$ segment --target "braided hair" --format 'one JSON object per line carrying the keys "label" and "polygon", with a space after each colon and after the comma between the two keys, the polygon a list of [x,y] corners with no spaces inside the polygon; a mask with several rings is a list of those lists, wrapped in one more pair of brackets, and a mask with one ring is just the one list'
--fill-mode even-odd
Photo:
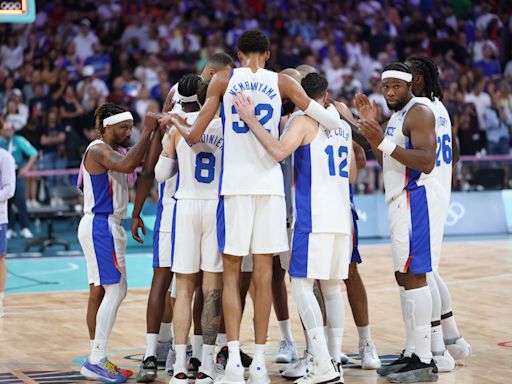
{"label": "braided hair", "polygon": [[202,81],[201,77],[196,74],[191,74],[184,75],[184,76],[180,78],[178,85],[178,93],[183,96],[187,97],[192,96],[197,94],[198,89],[199,85]]}
{"label": "braided hair", "polygon": [[411,56],[406,61],[412,73],[414,74],[423,76],[424,84],[423,95],[433,101],[436,96],[441,101],[443,98],[443,93],[441,87],[438,68],[434,61],[428,57],[424,56]]}
{"label": "braided hair", "polygon": [[122,113],[126,111],[126,109],[116,104],[110,103],[105,103],[96,109],[95,114],[95,128],[97,132],[100,137],[104,135],[105,131],[105,127],[103,125],[103,121],[104,119],[117,114]]}

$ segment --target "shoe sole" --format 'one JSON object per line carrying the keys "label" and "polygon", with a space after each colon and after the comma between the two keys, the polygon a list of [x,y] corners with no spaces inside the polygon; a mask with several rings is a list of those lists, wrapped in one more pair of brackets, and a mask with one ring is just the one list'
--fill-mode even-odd
{"label": "shoe sole", "polygon": [[386,376],[386,379],[391,382],[400,383],[407,383],[430,382],[438,382],[438,374],[433,372],[431,367],[427,369],[423,369],[401,373],[397,373]]}
{"label": "shoe sole", "polygon": [[378,364],[361,364],[361,368],[364,370],[375,370],[380,369],[382,365],[380,361]]}
{"label": "shoe sole", "polygon": [[316,383],[314,384],[335,384],[339,383],[343,384],[343,378],[342,380],[341,375],[338,375],[337,377]]}
{"label": "shoe sole", "polygon": [[120,379],[109,379],[99,375],[94,372],[91,371],[84,367],[83,366],[80,370],[80,374],[90,381],[98,381],[106,383],[113,383],[111,384],[119,383],[123,383],[127,381],[127,377],[124,377],[124,380]]}
{"label": "shoe sole", "polygon": [[158,375],[156,372],[154,374],[152,373],[145,372],[145,373],[139,376],[138,374],[136,377],[136,381],[139,382],[144,383],[153,382],[157,379]]}
{"label": "shoe sole", "polygon": [[[377,370],[378,375],[383,376],[381,377],[386,377],[391,374],[393,374],[397,372],[401,369],[407,365],[408,364],[394,364],[396,365],[382,367],[378,369]],[[389,368],[389,370],[386,369]]]}

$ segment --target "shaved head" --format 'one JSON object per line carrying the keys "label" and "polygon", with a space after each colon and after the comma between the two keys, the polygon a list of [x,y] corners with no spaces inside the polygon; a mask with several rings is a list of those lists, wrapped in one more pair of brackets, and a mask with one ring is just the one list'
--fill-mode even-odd
{"label": "shaved head", "polygon": [[299,83],[300,83],[303,76],[301,76],[301,74],[297,69],[291,68],[286,68],[279,73],[283,74],[288,75]]}
{"label": "shaved head", "polygon": [[309,65],[305,64],[299,66],[295,69],[300,73],[301,77],[302,78],[311,73],[318,73],[317,69]]}

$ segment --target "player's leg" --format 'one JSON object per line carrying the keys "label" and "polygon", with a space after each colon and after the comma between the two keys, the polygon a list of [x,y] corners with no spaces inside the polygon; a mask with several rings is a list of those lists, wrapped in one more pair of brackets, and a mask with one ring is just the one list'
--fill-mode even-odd
{"label": "player's leg", "polygon": [[7,247],[7,231],[8,225],[5,223],[0,225],[0,318],[2,318],[4,314],[3,302],[6,283],[7,277],[7,272],[5,258]]}
{"label": "player's leg", "polygon": [[433,271],[427,274],[427,282],[431,292],[432,300],[431,338],[431,350],[439,372],[448,372],[453,370],[455,366],[455,361],[448,351],[446,349],[443,338],[443,334],[441,324],[441,300],[437,284],[433,275]]}
{"label": "player's leg", "polygon": [[176,361],[174,367],[174,375],[170,383],[188,383],[187,346],[188,337],[192,321],[192,311],[191,307],[196,281],[196,273],[180,273],[175,270],[176,282],[176,301],[174,307],[174,319],[173,317],[175,339]]}
{"label": "player's leg", "polygon": [[189,370],[195,374],[197,373],[201,363],[202,349],[203,345],[202,324],[203,300],[203,293],[202,284],[203,274],[201,271],[197,274],[196,281],[196,285],[194,294],[193,311],[193,317],[194,331],[191,339],[192,355],[189,364]]}
{"label": "player's leg", "polygon": [[273,307],[278,321],[281,337],[279,350],[274,360],[279,363],[289,363],[296,360],[297,356],[295,342],[292,335],[291,328],[291,323],[288,308],[288,295],[285,280],[286,272],[281,266],[280,256],[274,256],[273,261],[272,288]]}
{"label": "player's leg", "polygon": [[433,274],[439,291],[441,302],[441,324],[443,333],[444,341],[449,352],[456,361],[471,356],[471,346],[461,335],[454,317],[452,307],[452,301],[450,292],[446,284],[438,272],[434,270]]}
{"label": "player's leg", "polygon": [[202,347],[201,365],[196,380],[196,384],[211,384],[215,377],[214,357],[215,343],[220,325],[221,315],[222,310],[221,306],[222,284],[222,273],[203,272],[202,288],[203,292],[204,302],[201,321],[202,325],[203,339],[204,343]]}
{"label": "player's leg", "polygon": [[95,286],[94,284],[90,284],[90,289],[88,303],[86,319],[90,338],[91,348],[93,343],[95,334],[96,326],[96,321],[97,313],[103,299],[105,292],[103,286]]}
{"label": "player's leg", "polygon": [[381,362],[378,356],[375,346],[371,337],[369,321],[367,296],[364,284],[358,270],[358,262],[352,261],[349,266],[349,275],[348,279],[344,280],[348,298],[352,313],[357,329],[359,337],[359,354],[361,361],[361,365],[363,369],[377,369],[381,367]]}

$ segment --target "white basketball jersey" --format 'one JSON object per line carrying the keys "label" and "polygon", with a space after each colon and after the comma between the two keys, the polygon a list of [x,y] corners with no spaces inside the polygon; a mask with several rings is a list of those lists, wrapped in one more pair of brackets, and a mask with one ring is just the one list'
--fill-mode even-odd
{"label": "white basketball jersey", "polygon": [[352,147],[352,136],[351,129],[345,121],[340,120],[340,128],[334,131],[329,131],[320,127],[314,140],[309,144],[298,147],[294,153],[295,195],[294,201],[295,207],[295,221],[294,226],[295,230],[304,233],[328,233],[351,234],[351,211],[349,178]]}
{"label": "white basketball jersey", "polygon": [[417,100],[429,106],[434,114],[436,121],[436,134],[437,138],[436,159],[437,177],[449,201],[451,195],[452,179],[452,127],[450,118],[448,112],[442,102],[436,98],[433,102],[430,99],[421,97]]}
{"label": "white basketball jersey", "polygon": [[[99,214],[112,216],[120,221],[125,218],[129,199],[128,184],[128,174],[113,171],[109,171],[99,174],[90,174],[87,170],[84,163],[83,170],[83,182],[84,214]],[[98,139],[90,143],[85,152],[84,159],[91,147],[100,144],[109,145]]]}
{"label": "white basketball jersey", "polygon": [[176,199],[218,199],[220,173],[222,157],[223,140],[222,127],[222,123],[220,118],[215,118],[210,123],[199,141],[191,146],[185,140],[180,139],[176,148],[178,161],[178,175],[177,188],[175,196]]}
{"label": "white basketball jersey", "polygon": [[[436,169],[435,166],[431,173],[427,174],[415,169],[409,168],[393,158],[389,155],[383,154],[383,176],[385,191],[385,200],[387,204],[393,199],[398,196],[406,189],[422,185],[429,179],[436,177]],[[388,122],[385,132],[385,137],[399,146],[406,149],[413,149],[411,139],[403,134],[403,124],[406,118],[408,111],[416,104],[421,102],[414,96],[401,110],[393,113]]]}
{"label": "white basketball jersey", "polygon": [[283,176],[280,165],[269,154],[243,121],[239,117],[233,104],[233,99],[239,91],[251,96],[255,106],[255,113],[261,123],[274,137],[279,138],[279,127],[281,115],[281,99],[278,87],[278,74],[261,68],[254,74],[250,68],[237,68],[232,71],[229,83],[221,104],[221,115],[223,123],[224,141],[220,190],[222,195],[277,195],[284,196],[284,185]]}
{"label": "white basketball jersey", "polygon": [[[162,183],[159,183],[158,187],[159,199],[157,205],[157,209],[155,227],[155,231],[170,232],[172,231],[172,222],[174,206],[174,196],[176,189],[176,182],[177,176],[175,175]],[[162,146],[165,147],[168,141],[168,135],[164,135],[162,142]]]}

